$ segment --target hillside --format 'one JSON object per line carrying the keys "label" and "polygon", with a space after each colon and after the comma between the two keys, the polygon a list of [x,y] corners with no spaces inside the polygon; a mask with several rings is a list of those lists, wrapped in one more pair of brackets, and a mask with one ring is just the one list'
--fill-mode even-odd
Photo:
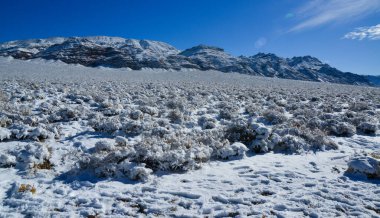
{"label": "hillside", "polygon": [[189,69],[208,70],[216,70],[224,72],[235,72],[245,74],[260,76],[300,80],[335,83],[358,85],[368,85],[372,86],[378,84],[372,80],[365,76],[342,72],[335,68],[313,57],[309,56],[286,58],[279,57],[274,54],[270,54],[260,53],[250,57],[243,56],[235,57],[227,53],[221,48],[211,46],[201,45],[197,46],[181,51],[166,43],[156,41],[146,40],[125,39],[118,37],[96,36],[94,37],[71,37],[67,38],[59,37],[53,38],[15,41],[7,42],[0,44],[0,56],[12,56],[13,58],[26,60],[40,58],[50,60],[59,60],[66,63],[73,64],[80,64],[86,66],[93,67],[130,68],[134,70],[140,70],[144,68],[167,69],[180,70],[185,68]]}

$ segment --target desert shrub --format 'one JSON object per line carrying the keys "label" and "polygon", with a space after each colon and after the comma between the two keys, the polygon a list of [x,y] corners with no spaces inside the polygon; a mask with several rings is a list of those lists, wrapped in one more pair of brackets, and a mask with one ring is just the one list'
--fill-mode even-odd
{"label": "desert shrub", "polygon": [[0,141],[7,140],[5,139],[10,139],[12,134],[11,131],[8,130],[8,129],[0,127]]}
{"label": "desert shrub", "polygon": [[183,121],[184,117],[181,111],[177,109],[178,110],[172,110],[168,113],[167,117],[172,123],[181,124]]}
{"label": "desert shrub", "polygon": [[241,142],[245,144],[246,145],[248,145],[255,139],[256,135],[255,131],[251,127],[246,121],[242,120],[236,120],[227,125],[227,126],[224,131],[225,133],[225,138],[229,140],[231,142]]}
{"label": "desert shrub", "polygon": [[4,115],[0,115],[0,127],[6,127],[12,124],[13,123],[12,119],[11,119]]}
{"label": "desert shrub", "polygon": [[152,133],[148,133],[151,134],[153,136],[157,136],[162,138],[163,137],[168,134],[170,134],[170,132],[168,128],[162,127],[154,127],[151,132]]}
{"label": "desert shrub", "polygon": [[100,118],[95,118],[90,120],[88,123],[94,130],[101,132],[109,133],[113,133],[121,129],[122,127],[122,125],[117,117],[110,117],[112,118],[104,117],[98,117]]}
{"label": "desert shrub", "polygon": [[0,102],[3,103],[7,101],[8,99],[8,98],[5,92],[1,90],[0,91]]}
{"label": "desert shrub", "polygon": [[30,126],[34,127],[38,125],[40,121],[40,118],[36,116],[30,116],[26,117],[23,121],[25,125],[26,124]]}
{"label": "desert shrub", "polygon": [[[268,127],[267,129],[263,124],[254,123],[256,124],[252,124],[251,126],[255,133],[255,138],[250,144],[250,148],[254,150],[254,151],[258,153],[261,152],[267,152],[271,150],[273,150],[274,146],[274,143],[273,145],[272,140],[276,140],[276,136],[278,135],[271,135],[271,131]],[[269,138],[269,137],[271,137],[271,141]]]}
{"label": "desert shrub", "polygon": [[18,113],[23,116],[28,116],[32,114],[32,109],[30,105],[20,105],[18,108],[19,113],[18,111]]}
{"label": "desert shrub", "polygon": [[323,122],[319,119],[320,118],[315,117],[313,118],[312,118],[308,120],[307,119],[306,127],[311,129],[313,130],[317,129],[321,129],[322,127]]}
{"label": "desert shrub", "polygon": [[166,104],[166,106],[170,109],[174,110],[177,109],[181,111],[185,110],[184,109],[184,104],[182,99],[172,99],[174,100],[169,100]]}
{"label": "desert shrub", "polygon": [[43,127],[42,126],[34,127],[30,127],[29,125],[19,124],[12,124],[8,129],[11,133],[10,139],[29,139],[37,141],[42,141],[48,138],[54,138],[55,134],[47,130]]}
{"label": "desert shrub", "polygon": [[127,134],[138,135],[144,132],[144,124],[142,122],[136,121],[128,121],[130,122],[122,123],[122,130]]}
{"label": "desert shrub", "polygon": [[121,136],[117,136],[116,138],[115,136],[115,140],[116,146],[123,147],[127,146],[128,144],[128,139]]}
{"label": "desert shrub", "polygon": [[113,146],[113,144],[107,143],[106,150],[107,148],[107,153],[103,148],[105,143],[102,143],[102,148],[99,153],[98,150],[94,150],[98,153],[87,153],[82,156],[79,163],[79,167],[76,172],[79,173],[83,172],[83,170],[87,170],[91,171],[98,177],[118,177],[120,178],[125,177],[129,178],[133,180],[140,180],[145,181],[149,179],[149,175],[153,172],[151,169],[146,168],[144,164],[140,164],[131,162],[128,159],[135,154],[133,148],[117,146]]}
{"label": "desert shrub", "polygon": [[192,136],[181,134],[167,135],[165,138],[146,138],[140,143],[135,146],[136,154],[135,158],[131,160],[140,163],[145,163],[147,167],[156,170],[186,170],[200,168],[200,163],[208,161],[211,157],[212,151],[210,147],[197,143]]}
{"label": "desert shrub", "polygon": [[143,113],[139,110],[135,110],[137,111],[132,111],[130,114],[130,118],[134,120],[139,120],[143,119]]}
{"label": "desert shrub", "polygon": [[43,159],[45,160],[41,163],[34,163],[33,167],[32,167],[33,169],[44,170],[49,170],[53,168],[53,164],[51,163],[49,159]]}
{"label": "desert shrub", "polygon": [[22,168],[28,169],[32,169],[36,166],[45,164],[47,162],[51,163],[50,162],[49,160],[51,156],[51,153],[46,145],[39,143],[30,143],[32,144],[27,144],[24,148],[15,154],[16,156],[17,164],[21,164]]}
{"label": "desert shrub", "polygon": [[219,111],[219,118],[221,119],[225,119],[230,120],[235,117],[237,116],[236,110],[232,108],[224,108]]}
{"label": "desert shrub", "polygon": [[358,131],[365,134],[369,134],[374,135],[378,129],[378,123],[372,122],[362,122],[357,128]]}
{"label": "desert shrub", "polygon": [[261,111],[258,107],[253,104],[251,104],[245,107],[245,112],[247,113],[251,116],[259,116]]}
{"label": "desert shrub", "polygon": [[122,109],[120,108],[108,108],[104,110],[103,111],[104,116],[108,116],[109,117],[119,115],[122,111]]}
{"label": "desert shrub", "polygon": [[216,123],[217,121],[213,118],[210,116],[205,116],[207,115],[203,116],[198,119],[198,123],[202,128],[203,129],[212,129],[216,127]]}
{"label": "desert shrub", "polygon": [[158,115],[158,110],[156,108],[147,106],[140,106],[139,109],[141,111],[144,113],[148,114],[152,116],[154,116]]}
{"label": "desert shrub", "polygon": [[303,139],[299,137],[297,137],[293,135],[286,135],[282,137],[281,137],[273,149],[274,150],[280,152],[298,153],[302,153],[304,151],[308,151],[309,149],[309,144]]}
{"label": "desert shrub", "polygon": [[49,120],[52,122],[66,122],[74,120],[76,120],[82,115],[79,115],[84,113],[84,111],[80,111],[72,108],[64,108],[62,109],[61,109],[49,116]]}
{"label": "desert shrub", "polygon": [[38,191],[37,190],[34,186],[27,184],[20,184],[19,188],[18,188],[17,192],[22,193],[29,192],[33,194],[34,194]]}
{"label": "desert shrub", "polygon": [[0,167],[5,168],[11,167],[16,165],[16,157],[12,155],[8,154],[1,154],[0,157]]}
{"label": "desert shrub", "polygon": [[94,147],[96,152],[106,152],[114,150],[114,146],[111,142],[103,140],[102,140],[100,141],[99,141],[95,143],[95,147]]}
{"label": "desert shrub", "polygon": [[308,150],[319,151],[329,150],[333,149],[334,150],[338,149],[338,147],[336,143],[328,137],[326,136],[324,132],[318,129],[310,129],[303,126],[297,129],[299,130],[296,135],[297,136],[303,139],[307,144],[308,142]]}
{"label": "desert shrub", "polygon": [[222,119],[230,120],[235,117],[237,116],[237,112],[239,108],[235,105],[231,104],[232,103],[225,101],[228,99],[223,99],[219,99],[223,101],[216,105],[217,106],[215,107],[220,109],[218,113],[219,113],[219,118]]}
{"label": "desert shrub", "polygon": [[282,113],[276,110],[267,110],[263,112],[263,117],[272,124],[274,125],[283,123],[284,122],[287,120],[287,117]]}
{"label": "desert shrub", "polygon": [[276,105],[280,107],[285,107],[287,105],[287,101],[284,99],[276,99],[275,102]]}
{"label": "desert shrub", "polygon": [[243,144],[238,142],[236,142],[231,145],[225,146],[217,150],[217,157],[223,159],[241,158],[245,156],[245,151],[246,153],[249,149]]}
{"label": "desert shrub", "polygon": [[370,110],[371,109],[370,105],[366,102],[354,102],[350,104],[349,109],[349,110],[353,111],[358,112],[366,110]]}
{"label": "desert shrub", "polygon": [[332,140],[325,136],[324,132],[317,129],[312,130],[304,126],[297,127],[293,127],[289,128],[286,124],[284,124],[271,132],[270,136],[265,140],[263,145],[261,145],[261,151],[273,150],[279,152],[283,151],[293,153],[302,153],[306,151],[320,151],[333,149],[337,149],[338,147]]}
{"label": "desert shrub", "polygon": [[378,121],[378,120],[375,115],[370,115],[364,112],[358,112],[356,113],[354,112],[352,117],[344,117],[344,120],[357,127],[362,123],[366,122],[373,123],[377,123]]}
{"label": "desert shrub", "polygon": [[345,122],[339,122],[335,120],[328,120],[322,123],[322,130],[323,130],[329,133],[328,134],[340,137],[350,137],[356,134],[356,130],[355,126]]}

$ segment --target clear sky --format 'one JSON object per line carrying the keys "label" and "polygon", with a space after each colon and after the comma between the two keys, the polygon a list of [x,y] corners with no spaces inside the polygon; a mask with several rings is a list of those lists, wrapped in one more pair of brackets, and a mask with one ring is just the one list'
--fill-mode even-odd
{"label": "clear sky", "polygon": [[228,52],[234,55],[253,55],[259,52],[269,52],[286,57],[306,55],[314,56],[341,70],[362,74],[369,74],[380,75],[380,0],[81,0],[0,0],[0,41],[5,41],[34,38],[45,38],[53,36],[92,36],[97,35],[118,36],[129,38],[158,40],[166,42],[180,49],[184,49],[200,44],[216,45],[223,48]]}

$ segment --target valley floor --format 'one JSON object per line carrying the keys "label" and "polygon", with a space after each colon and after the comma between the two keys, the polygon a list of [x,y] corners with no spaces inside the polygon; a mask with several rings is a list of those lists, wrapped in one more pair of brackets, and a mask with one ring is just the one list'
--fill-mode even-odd
{"label": "valley floor", "polygon": [[[331,141],[338,145],[337,149],[308,150],[292,153],[272,151],[256,153],[251,149],[240,156],[230,156],[227,160],[211,158],[205,162],[201,161],[196,169],[172,171],[156,170],[143,181],[137,181],[121,177],[100,178],[89,172],[77,174],[71,172],[88,152],[93,152],[96,142],[103,141],[115,144],[115,133],[98,132],[78,115],[78,120],[56,121],[59,128],[59,136],[41,139],[25,138],[17,140],[1,132],[12,128],[11,125],[0,126],[0,154],[17,155],[30,149],[37,149],[34,154],[28,153],[25,162],[34,155],[45,152],[29,145],[38,141],[49,147],[49,159],[54,167],[36,165],[26,171],[24,166],[18,164],[0,167],[0,217],[137,217],[244,217],[248,216],[257,217],[380,217],[380,179],[369,179],[364,175],[347,173],[348,163],[353,156],[360,154],[371,154],[380,150],[380,136],[378,132],[372,135],[356,133],[346,137],[327,136]],[[0,76],[10,94],[10,87],[15,86],[20,92],[24,92],[24,83],[38,83],[60,84],[70,89],[73,83],[86,83],[94,82],[93,89],[103,82],[134,83],[148,84],[161,82],[170,87],[173,82],[180,88],[182,83],[210,84],[222,87],[227,84],[234,85],[231,90],[243,87],[255,87],[263,90],[293,86],[314,90],[325,89],[335,90],[334,85],[261,78],[215,72],[124,72],[120,70],[100,69],[92,69],[56,63],[49,63],[38,61],[27,62],[5,59],[0,59]],[[174,132],[181,128],[181,133],[197,129],[198,111],[214,109],[215,105],[207,101],[205,105],[199,106],[183,125],[170,124],[169,130]],[[36,107],[43,107],[43,103],[58,100],[72,106],[78,104],[64,101],[63,95],[44,90],[47,96],[33,102]],[[355,93],[365,89],[379,97],[377,89],[360,87],[338,86]],[[130,144],[142,141],[141,135],[126,137]],[[245,119],[248,115],[241,108],[245,105],[238,105],[237,115]],[[215,126],[221,130],[226,121],[216,118]],[[4,109],[3,113],[10,117],[14,116]],[[287,112],[286,117],[291,120],[293,115]],[[32,109],[31,113],[37,116],[37,109]],[[27,118],[19,118],[26,124]],[[0,161],[4,161],[7,157],[1,156]],[[88,110],[98,110],[89,106]],[[275,126],[268,124],[269,130]]]}

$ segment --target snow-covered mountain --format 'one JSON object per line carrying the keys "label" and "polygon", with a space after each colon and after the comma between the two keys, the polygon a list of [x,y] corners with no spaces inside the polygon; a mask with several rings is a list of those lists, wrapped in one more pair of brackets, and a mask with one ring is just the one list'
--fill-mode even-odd
{"label": "snow-covered mountain", "polygon": [[203,70],[216,70],[224,72],[235,72],[260,76],[272,77],[301,80],[362,85],[376,85],[368,77],[349,73],[342,72],[322,62],[316,58],[309,56],[286,58],[282,58],[272,54],[268,54],[260,53],[256,55],[248,57],[244,56],[235,57],[227,53],[221,48],[211,46],[201,45],[197,46],[181,51],[170,45],[162,42],[147,40],[126,39],[118,37],[96,36],[94,37],[71,37],[67,38],[59,37],[43,39],[25,40],[5,42],[0,44],[0,56],[11,56],[18,59],[30,59],[39,58],[51,60],[58,60],[68,63],[79,64],[92,67],[103,66],[117,68],[128,67],[132,69],[137,70],[144,68],[154,68],[173,69],[178,70],[184,68],[191,68]]}

